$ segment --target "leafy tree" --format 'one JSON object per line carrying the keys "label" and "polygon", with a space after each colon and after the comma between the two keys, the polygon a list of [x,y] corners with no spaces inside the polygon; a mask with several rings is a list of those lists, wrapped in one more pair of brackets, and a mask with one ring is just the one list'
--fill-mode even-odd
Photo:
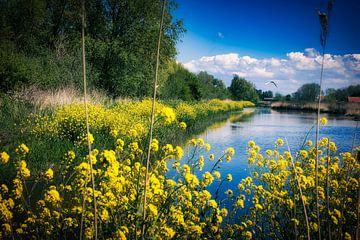
{"label": "leafy tree", "polygon": [[351,86],[344,88],[340,89],[336,89],[332,88],[326,90],[326,96],[325,101],[328,102],[332,103],[339,102],[345,102],[349,96],[360,96],[360,85],[351,85]]}
{"label": "leafy tree", "polygon": [[315,83],[309,83],[301,86],[293,95],[294,100],[299,101],[315,101],[318,97],[319,90],[320,88],[319,84]]}
{"label": "leafy tree", "polygon": [[182,100],[187,101],[200,100],[202,96],[201,95],[200,84],[195,74],[191,73],[180,64],[174,63],[173,67],[173,71],[168,77],[166,81],[160,90],[160,98],[165,99]]}
{"label": "leafy tree", "polygon": [[252,83],[248,81],[243,78],[241,78],[237,75],[234,75],[230,86],[228,89],[232,96],[232,99],[237,100],[244,100],[251,101],[256,103],[259,99],[259,97],[256,91],[255,87]]}
{"label": "leafy tree", "polygon": [[201,83],[201,87],[203,98],[210,99],[216,98],[223,99],[227,98],[229,94],[223,81],[216,78],[212,75],[208,74],[206,71],[202,71],[197,74],[198,79]]}
{"label": "leafy tree", "polygon": [[[150,96],[154,72],[154,64],[162,1],[132,0],[86,0],[86,44],[89,75],[92,85],[106,90],[113,96],[124,96],[143,97]],[[80,45],[81,21],[81,1],[73,0],[16,0],[10,1],[0,0],[0,55],[9,56],[0,60],[0,82],[14,81],[10,88],[15,87],[24,83],[28,84],[33,83],[34,77],[30,76],[31,69],[36,68],[37,72],[43,75],[38,78],[43,79],[50,75],[54,77],[36,84],[44,88],[48,88],[69,83],[63,80],[62,73],[69,73],[73,76],[77,76],[78,67],[72,67],[78,62]],[[176,44],[184,30],[181,20],[173,19],[172,13],[177,7],[175,0],[168,0],[166,7],[161,48],[161,66],[174,59],[176,53]],[[60,64],[62,69],[50,68],[44,62],[58,63],[64,61],[74,64]],[[1,85],[0,91],[7,91]],[[72,79],[75,86],[77,80]],[[25,61],[29,59],[33,61]]]}

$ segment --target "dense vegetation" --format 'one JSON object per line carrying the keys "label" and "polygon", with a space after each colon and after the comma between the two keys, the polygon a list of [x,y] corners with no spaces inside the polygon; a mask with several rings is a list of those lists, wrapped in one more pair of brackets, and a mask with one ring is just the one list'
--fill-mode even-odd
{"label": "dense vegetation", "polygon": [[[81,76],[81,63],[80,40],[81,26],[80,22],[81,6],[80,1],[61,1],[57,0],[47,1],[31,1],[17,0],[15,1],[0,1],[0,74],[0,92],[6,92],[33,85],[41,89],[55,89],[66,86],[72,86],[79,89],[82,85]],[[151,88],[154,74],[156,42],[161,8],[159,1],[145,1],[141,0],[131,1],[109,1],[91,0],[86,2],[86,46],[89,86],[94,89],[103,89],[112,97],[131,97],[142,98],[150,96]],[[161,47],[159,95],[164,99],[199,100],[217,98],[224,99],[230,97],[223,82],[204,72],[197,74],[191,73],[175,61],[176,50],[175,46],[185,30],[181,20],[173,19],[172,12],[177,8],[177,4],[172,0],[167,3]]]}
{"label": "dense vegetation", "polygon": [[[53,88],[70,85],[79,86],[81,82],[81,61],[80,48],[81,26],[81,1],[39,0],[34,1],[17,0],[13,1],[0,1],[0,65],[1,91],[7,91],[23,85],[34,84],[42,88]],[[86,2],[86,42],[89,78],[91,86],[104,89],[113,96],[121,96],[142,97],[150,95],[151,87],[151,82],[153,78],[155,54],[161,5],[160,1],[146,1],[142,0],[128,1],[111,1],[91,0]],[[176,54],[175,44],[184,30],[181,20],[173,19],[172,12],[176,7],[176,3],[171,0],[167,3],[164,25],[164,33],[162,38],[161,59],[162,66],[166,66],[166,62],[173,61]]]}
{"label": "dense vegetation", "polygon": [[[111,97],[101,101],[90,101],[86,106],[89,111],[89,132],[87,132],[85,106],[79,99],[53,105],[40,96],[42,90],[55,90],[66,86],[72,89],[81,89],[80,22],[81,8],[79,0],[16,0],[10,1],[0,0],[0,239],[240,239],[304,239],[321,235],[328,238],[354,239],[358,230],[359,147],[350,152],[338,153],[335,143],[325,137],[314,144],[311,140],[305,141],[299,152],[293,153],[282,139],[277,140],[273,149],[261,150],[254,141],[249,141],[247,151],[251,175],[239,181],[237,189],[223,189],[223,183],[233,181],[232,175],[221,176],[219,168],[231,160],[236,150],[229,146],[219,157],[211,153],[211,146],[201,138],[184,141],[219,116],[227,118],[232,113],[241,111],[245,107],[252,107],[260,99],[274,97],[271,91],[257,91],[252,83],[235,75],[228,89],[221,80],[205,72],[191,73],[175,61],[175,45],[184,31],[181,20],[173,19],[172,12],[177,8],[175,0],[167,1],[160,57],[160,79],[158,89],[159,101],[155,102],[155,124],[152,139],[149,134],[152,101],[148,98],[151,94],[161,1],[131,0],[86,0],[86,44],[88,64],[88,78],[93,92],[104,91]],[[303,85],[292,97],[296,100],[316,100],[317,85]],[[356,95],[360,89],[356,86],[343,90],[328,92],[340,100],[347,94]],[[205,164],[213,167],[209,172],[202,171]],[[219,191],[226,193],[226,198],[219,198]],[[184,158],[184,146],[190,154]],[[326,125],[327,119],[320,119],[321,124]],[[215,184],[217,192],[209,192]],[[174,174],[168,174],[171,167]],[[238,100],[219,100],[213,98]],[[315,162],[319,156],[319,165]]]}
{"label": "dense vegetation", "polygon": [[[275,142],[275,148],[262,151],[252,140],[248,144],[248,161],[252,175],[239,181],[237,190],[220,188],[225,181],[233,181],[232,175],[220,176],[219,168],[235,155],[235,148],[225,149],[220,157],[211,153],[211,146],[202,139],[191,139],[188,144],[190,153],[186,158],[182,147],[160,142],[167,133],[186,130],[186,123],[178,121],[184,120],[190,123],[212,112],[242,109],[243,103],[215,101],[198,105],[189,105],[181,103],[173,108],[159,104],[155,136],[151,144],[151,162],[149,170],[150,176],[147,193],[146,218],[142,220],[145,173],[146,142],[142,136],[147,132],[144,124],[150,113],[150,101],[124,103],[108,108],[97,105],[92,106],[90,119],[93,134],[89,135],[93,148],[90,156],[86,155],[86,136],[84,139],[84,108],[77,104],[61,107],[51,116],[35,116],[36,120],[28,123],[22,133],[28,131],[38,138],[51,142],[57,138],[72,143],[61,149],[62,157],[55,157],[53,149],[45,148],[41,152],[52,160],[40,169],[34,169],[34,161],[29,161],[36,142],[22,143],[17,146],[9,146],[0,153],[1,184],[0,193],[0,235],[2,239],[34,238],[45,239],[60,238],[93,239],[95,235],[93,202],[95,196],[97,203],[97,237],[102,238],[131,239],[139,238],[174,239],[303,239],[307,237],[316,237],[320,228],[323,237],[340,237],[344,239],[354,239],[357,222],[357,196],[360,168],[357,161],[360,149],[355,149],[354,153],[337,153],[336,145],[327,138],[320,139],[319,187],[315,188],[315,168],[316,148],[310,139],[297,154],[292,153],[281,138]],[[319,206],[321,219],[317,221],[315,213],[316,189],[319,193]],[[95,176],[95,189],[90,186],[90,160],[94,168]],[[213,186],[227,194],[224,199],[218,198],[218,193],[211,193],[208,189]],[[211,171],[202,172],[204,164],[213,166]],[[108,145],[104,144],[101,133],[109,137]],[[167,175],[170,167],[175,171],[175,176]],[[324,126],[327,120],[321,118],[321,122]]]}

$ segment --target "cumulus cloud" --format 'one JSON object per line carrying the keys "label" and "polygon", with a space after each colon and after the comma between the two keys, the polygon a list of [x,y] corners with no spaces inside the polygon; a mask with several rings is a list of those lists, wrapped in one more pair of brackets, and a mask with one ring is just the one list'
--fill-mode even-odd
{"label": "cumulus cloud", "polygon": [[[319,78],[322,59],[321,53],[312,48],[308,48],[301,52],[291,52],[287,53],[285,58],[267,58],[259,59],[248,56],[242,56],[237,53],[231,53],[212,56],[205,56],[198,59],[183,63],[186,68],[193,72],[206,71],[225,81],[226,84],[229,85],[233,75],[236,74],[249,80],[255,83],[256,87],[265,90],[271,90],[283,93],[290,93],[296,91],[302,84],[307,83],[318,82]],[[324,64],[324,88],[339,88],[354,84],[360,83],[360,54],[353,54],[337,55],[325,54]],[[278,89],[274,89],[274,86],[265,85],[265,83],[272,80],[278,83]]]}

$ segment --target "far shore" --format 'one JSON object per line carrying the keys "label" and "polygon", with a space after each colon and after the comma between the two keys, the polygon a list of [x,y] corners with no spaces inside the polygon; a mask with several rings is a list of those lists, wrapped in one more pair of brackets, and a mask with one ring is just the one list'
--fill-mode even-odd
{"label": "far shore", "polygon": [[[360,103],[353,103],[346,102],[342,103],[321,103],[320,110],[322,112],[330,113],[343,114],[351,116],[360,116]],[[277,101],[271,103],[270,107],[274,109],[291,110],[312,111],[317,111],[317,102],[291,102]]]}

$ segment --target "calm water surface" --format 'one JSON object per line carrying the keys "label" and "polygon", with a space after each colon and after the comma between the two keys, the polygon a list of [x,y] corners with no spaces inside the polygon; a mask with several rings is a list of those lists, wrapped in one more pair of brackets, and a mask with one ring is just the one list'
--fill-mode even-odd
{"label": "calm water surface", "polygon": [[[210,153],[214,153],[215,157],[220,157],[226,148],[231,147],[235,148],[235,155],[230,162],[224,162],[220,164],[221,167],[220,172],[223,178],[226,174],[231,173],[233,177],[233,181],[224,183],[220,191],[220,198],[224,197],[224,193],[228,188],[235,189],[238,183],[249,175],[246,150],[248,141],[253,140],[260,146],[263,156],[267,149],[274,149],[274,143],[278,138],[287,139],[292,152],[298,150],[304,140],[306,134],[316,122],[316,113],[280,112],[269,109],[256,109],[254,114],[244,118],[237,119],[233,117],[222,123],[218,123],[213,126],[208,128],[205,132],[197,136],[203,138],[205,142],[211,144],[211,149],[209,153],[203,154],[206,158]],[[322,126],[320,130],[320,137],[328,137],[338,145],[338,152],[350,151],[351,149],[353,138],[355,131],[357,138],[354,145],[360,145],[360,127],[356,128],[356,121],[339,116],[333,115],[322,114],[321,117],[327,117],[329,121],[327,126]],[[210,171],[214,163],[206,160],[205,165],[202,172],[195,173],[200,177],[206,171]],[[315,127],[309,134],[308,139],[315,141]],[[216,190],[218,184],[212,183],[210,190],[213,194]],[[286,151],[287,147],[283,146],[279,151]],[[186,156],[191,154],[191,150],[186,150]]]}

